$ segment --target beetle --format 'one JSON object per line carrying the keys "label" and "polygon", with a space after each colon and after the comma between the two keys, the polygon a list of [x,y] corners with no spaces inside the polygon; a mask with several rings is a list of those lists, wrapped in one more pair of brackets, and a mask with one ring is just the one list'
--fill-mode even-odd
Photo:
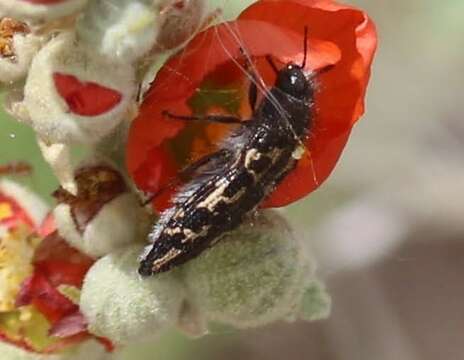
{"label": "beetle", "polygon": [[265,94],[262,100],[258,103],[257,98],[257,74],[251,73],[252,80],[248,95],[248,100],[253,111],[250,119],[246,120],[232,116],[218,115],[192,116],[183,116],[164,111],[163,115],[168,118],[189,121],[204,121],[239,125],[226,138],[216,151],[201,158],[181,171],[180,177],[190,176],[191,180],[179,190],[173,199],[173,205],[162,213],[159,220],[147,237],[151,243],[140,257],[139,272],[143,277],[167,271],[192,259],[221,239],[222,235],[238,227],[273,191],[292,170],[304,153],[304,142],[310,131],[314,114],[314,95],[316,88],[316,76],[330,69],[332,64],[316,72],[306,73],[308,30],[305,26],[304,41],[304,58],[301,64],[289,63],[279,70],[270,56],[265,56],[276,75],[275,83]]}

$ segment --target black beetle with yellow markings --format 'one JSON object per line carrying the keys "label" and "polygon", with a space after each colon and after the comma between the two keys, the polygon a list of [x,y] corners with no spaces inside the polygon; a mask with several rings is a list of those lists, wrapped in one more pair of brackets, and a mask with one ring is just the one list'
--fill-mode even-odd
{"label": "black beetle with yellow markings", "polygon": [[301,65],[290,63],[278,70],[271,58],[266,58],[276,74],[276,80],[274,85],[265,95],[262,101],[257,105],[257,92],[256,81],[251,84],[249,92],[249,101],[254,115],[247,121],[231,116],[208,115],[203,117],[181,116],[164,112],[165,117],[189,121],[206,121],[241,125],[226,138],[218,151],[207,155],[183,170],[183,175],[191,175],[192,179],[179,191],[173,201],[174,205],[163,213],[149,235],[150,244],[141,258],[139,273],[144,276],[164,272],[193,258],[219,240],[222,235],[236,228],[244,221],[245,217],[258,207],[295,166],[304,152],[304,143],[312,124],[314,102],[315,76],[331,67],[324,68],[318,72],[306,74],[304,70],[307,56],[307,29],[305,29],[304,46],[304,59]]}

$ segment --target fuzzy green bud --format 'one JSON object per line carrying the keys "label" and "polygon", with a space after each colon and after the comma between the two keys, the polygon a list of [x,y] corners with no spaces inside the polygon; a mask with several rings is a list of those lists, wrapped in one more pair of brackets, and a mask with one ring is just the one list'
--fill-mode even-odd
{"label": "fuzzy green bud", "polygon": [[319,320],[327,318],[330,314],[331,308],[331,299],[326,290],[324,285],[320,282],[318,280],[314,280],[309,284],[304,293],[300,314],[300,318],[304,320],[311,321]]}
{"label": "fuzzy green bud", "polygon": [[244,225],[238,230],[227,235],[207,252],[187,263],[182,269],[186,284],[192,295],[191,299],[209,320],[215,321],[231,325],[237,328],[244,328],[260,326],[279,320],[293,320],[299,317],[306,288],[313,279],[313,267],[299,242],[293,236],[285,220],[274,212],[267,211],[260,214],[250,223]]}
{"label": "fuzzy green bud", "polygon": [[98,260],[90,270],[86,276],[82,290],[80,308],[87,319],[89,324],[89,331],[97,335],[106,337],[116,344],[120,345],[154,338],[165,328],[175,323],[178,317],[184,296],[183,289],[177,280],[175,271],[149,278],[141,278],[137,272],[138,264],[138,256],[142,250],[141,246],[136,245],[125,249],[114,252]]}

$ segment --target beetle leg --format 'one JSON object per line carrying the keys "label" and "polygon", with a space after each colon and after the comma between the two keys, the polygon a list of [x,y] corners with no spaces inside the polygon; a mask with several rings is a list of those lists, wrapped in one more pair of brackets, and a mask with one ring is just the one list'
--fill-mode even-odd
{"label": "beetle leg", "polygon": [[179,115],[173,114],[167,111],[163,111],[162,115],[169,118],[178,120],[193,121],[204,121],[220,123],[233,124],[238,124],[242,122],[241,118],[235,116],[221,115],[215,115],[193,116],[189,116]]}
{"label": "beetle leg", "polygon": [[[256,108],[257,96],[257,87],[255,82],[251,82],[249,89],[248,98],[249,104],[252,111],[254,112]],[[254,79],[254,76],[253,77]]]}
{"label": "beetle leg", "polygon": [[146,206],[167,189],[177,185],[187,180],[200,168],[206,165],[212,161],[219,160],[224,160],[230,155],[230,151],[226,149],[221,149],[221,150],[208,154],[202,157],[193,163],[188,165],[183,168],[177,173],[176,177],[161,187],[154,193],[150,193],[147,199],[142,202],[142,206]]}
{"label": "beetle leg", "polygon": [[257,90],[258,76],[252,63],[250,58],[247,55],[243,48],[240,48],[240,51],[245,60],[245,67],[251,77],[251,81],[248,94],[248,99],[251,110],[254,112],[256,107],[257,97]]}

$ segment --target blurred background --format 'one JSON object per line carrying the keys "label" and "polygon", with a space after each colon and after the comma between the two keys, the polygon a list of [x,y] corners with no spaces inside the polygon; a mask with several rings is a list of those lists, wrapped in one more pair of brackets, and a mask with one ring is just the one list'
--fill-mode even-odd
{"label": "blurred background", "polygon": [[[367,96],[367,113],[355,128],[342,158],[334,173],[322,188],[304,200],[284,210],[299,236],[305,240],[318,262],[320,275],[325,280],[333,300],[333,313],[328,320],[312,323],[279,323],[265,328],[238,332],[231,329],[217,328],[204,338],[191,340],[175,332],[167,334],[157,343],[140,345],[120,353],[119,359],[152,360],[219,359],[360,360],[407,360],[464,359],[464,119],[463,85],[464,81],[464,0],[360,0],[348,2],[366,10],[377,24],[380,43]],[[0,164],[15,160],[26,160],[34,166],[34,174],[23,181],[48,199],[58,184],[42,160],[31,130],[19,125],[2,113],[0,120]],[[239,0],[228,0],[230,6],[238,5]]]}

